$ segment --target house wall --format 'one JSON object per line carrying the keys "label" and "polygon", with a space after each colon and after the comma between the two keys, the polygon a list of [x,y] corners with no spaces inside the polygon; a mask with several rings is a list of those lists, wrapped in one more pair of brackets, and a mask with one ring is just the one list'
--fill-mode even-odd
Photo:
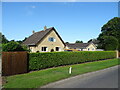
{"label": "house wall", "polygon": [[[92,44],[91,44],[87,47],[86,47],[85,51],[92,51],[96,51],[96,46]],[[89,49],[90,50],[88,50],[88,49]]]}
{"label": "house wall", "polygon": [[[65,46],[64,45],[60,39],[57,35],[54,30],[50,32],[36,47],[30,47],[32,53],[33,52],[38,52],[36,51],[42,52],[42,47],[47,47],[47,52],[50,52],[52,48],[55,52],[56,51],[55,48],[56,47],[60,47],[60,51],[64,51]],[[48,41],[49,37],[54,37],[56,39],[55,42],[52,42]]]}

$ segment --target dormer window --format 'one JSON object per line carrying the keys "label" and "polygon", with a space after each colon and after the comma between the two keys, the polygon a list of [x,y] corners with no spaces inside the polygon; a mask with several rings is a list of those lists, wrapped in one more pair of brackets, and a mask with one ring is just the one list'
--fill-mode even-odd
{"label": "dormer window", "polygon": [[51,42],[55,42],[55,38],[54,37],[50,37],[48,40]]}

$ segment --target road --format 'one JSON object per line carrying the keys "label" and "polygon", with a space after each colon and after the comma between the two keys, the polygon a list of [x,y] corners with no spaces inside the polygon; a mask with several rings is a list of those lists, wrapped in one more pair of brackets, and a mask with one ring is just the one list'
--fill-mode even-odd
{"label": "road", "polygon": [[58,81],[54,83],[49,84],[42,87],[40,88],[118,88],[118,66],[116,66],[102,70],[100,70],[98,71],[85,74],[76,76],[71,78],[66,79]]}

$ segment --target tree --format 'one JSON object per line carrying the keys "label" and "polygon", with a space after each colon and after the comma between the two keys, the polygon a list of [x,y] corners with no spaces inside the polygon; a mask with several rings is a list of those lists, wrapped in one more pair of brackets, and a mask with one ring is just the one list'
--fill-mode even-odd
{"label": "tree", "polygon": [[21,40],[17,40],[19,41],[15,41],[18,42],[20,44],[23,42]]}
{"label": "tree", "polygon": [[103,26],[101,29],[101,33],[99,35],[97,39],[98,40],[100,41],[99,46],[99,47],[104,48],[105,48],[103,45],[103,41],[105,38],[103,37],[108,36],[113,36],[114,37],[118,40],[119,44],[118,47],[119,45],[118,50],[120,50],[120,18],[118,17],[114,17],[114,18],[110,20],[104,25]]}
{"label": "tree", "polygon": [[93,39],[91,39],[87,42],[89,43],[93,41]]}
{"label": "tree", "polygon": [[2,43],[4,43],[4,44],[9,42],[4,35],[3,36],[1,32],[0,34],[2,35]]}
{"label": "tree", "polygon": [[19,43],[14,41],[11,41],[7,43],[2,45],[3,52],[4,51],[28,51],[27,47],[25,46],[20,45]]}
{"label": "tree", "polygon": [[83,43],[83,41],[80,41],[78,40],[74,43]]}
{"label": "tree", "polygon": [[28,38],[26,36],[23,41],[22,39],[22,43],[23,42]]}
{"label": "tree", "polygon": [[103,45],[102,43],[104,49],[107,50],[117,50],[118,49],[118,45],[119,45],[118,41],[115,37],[111,36],[105,36],[103,41]]}

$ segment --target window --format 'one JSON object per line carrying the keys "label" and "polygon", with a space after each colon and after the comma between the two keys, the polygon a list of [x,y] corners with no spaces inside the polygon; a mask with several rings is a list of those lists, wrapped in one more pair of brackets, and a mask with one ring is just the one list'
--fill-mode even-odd
{"label": "window", "polygon": [[56,47],[56,51],[60,51],[60,47]]}
{"label": "window", "polygon": [[90,50],[88,47],[88,52]]}
{"label": "window", "polygon": [[94,48],[91,49],[94,51]]}
{"label": "window", "polygon": [[55,38],[51,37],[49,39],[50,42],[55,42]]}
{"label": "window", "polygon": [[42,47],[42,51],[47,51],[47,47]]}

